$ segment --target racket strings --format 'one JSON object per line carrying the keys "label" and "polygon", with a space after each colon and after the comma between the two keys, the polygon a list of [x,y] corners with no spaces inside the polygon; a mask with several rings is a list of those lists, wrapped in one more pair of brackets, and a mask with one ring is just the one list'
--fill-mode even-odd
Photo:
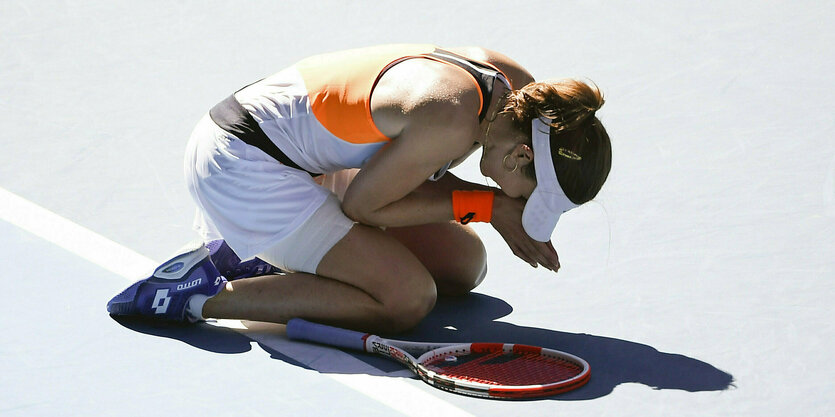
{"label": "racket strings", "polygon": [[544,356],[534,353],[519,353],[507,354],[500,351],[488,353],[473,353],[466,355],[456,356],[456,360],[453,364],[442,359],[425,365],[438,374],[451,378],[491,385],[506,385],[511,386],[534,385],[542,385],[573,378],[582,372],[582,367],[575,363],[564,359]]}

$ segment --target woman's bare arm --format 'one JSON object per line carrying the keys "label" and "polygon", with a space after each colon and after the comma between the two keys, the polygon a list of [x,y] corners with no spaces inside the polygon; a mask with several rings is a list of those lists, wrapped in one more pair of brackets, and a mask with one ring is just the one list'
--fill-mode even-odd
{"label": "woman's bare arm", "polygon": [[452,220],[451,196],[447,193],[428,193],[415,191],[434,173],[448,162],[467,152],[472,144],[472,137],[478,129],[478,122],[473,113],[479,101],[476,95],[457,101],[432,101],[409,113],[408,123],[401,133],[375,155],[358,174],[347,190],[342,205],[344,212],[352,219],[366,224],[385,226],[406,226]]}

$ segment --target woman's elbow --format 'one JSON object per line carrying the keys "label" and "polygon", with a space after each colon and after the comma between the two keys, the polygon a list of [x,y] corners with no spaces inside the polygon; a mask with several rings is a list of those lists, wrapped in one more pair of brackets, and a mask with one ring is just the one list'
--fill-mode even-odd
{"label": "woman's elbow", "polygon": [[346,194],[346,197],[342,204],[342,210],[347,217],[352,220],[359,223],[376,226],[374,221],[373,210],[371,210],[366,206],[362,204],[356,199],[350,198]]}

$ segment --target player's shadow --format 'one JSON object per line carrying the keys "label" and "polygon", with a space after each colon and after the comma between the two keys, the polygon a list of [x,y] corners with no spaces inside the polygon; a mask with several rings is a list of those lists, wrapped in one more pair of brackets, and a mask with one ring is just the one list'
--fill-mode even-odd
{"label": "player's shadow", "polygon": [[[385,336],[406,340],[442,342],[500,342],[536,345],[572,353],[588,361],[592,370],[591,382],[579,389],[553,397],[554,400],[584,400],[597,398],[610,394],[617,385],[625,383],[640,383],[656,389],[674,389],[692,392],[726,390],[732,386],[733,376],[705,362],[680,354],[660,352],[651,346],[629,341],[594,335],[569,333],[540,328],[519,326],[495,320],[512,313],[512,307],[501,299],[473,292],[464,298],[441,298],[432,312],[421,324],[408,333]],[[113,318],[122,325],[137,332],[175,339],[204,350],[227,354],[248,352],[252,349],[254,339],[231,329],[204,324],[187,326],[162,324],[158,322],[131,318]],[[375,355],[347,352],[378,371],[345,367],[328,361],[316,361],[315,370],[325,373],[341,373],[360,372],[382,375],[404,369],[397,363]],[[301,361],[281,352],[282,347],[271,347],[272,343],[259,343],[259,346],[274,358],[302,367],[310,368]],[[294,342],[285,341],[289,349]]]}
{"label": "player's shadow", "polygon": [[[164,322],[140,317],[124,316],[110,316],[113,320],[128,329],[145,334],[179,340],[194,347],[208,351],[224,354],[235,354],[248,352],[252,350],[253,339],[231,328],[215,326],[206,323],[192,324],[180,324]],[[307,368],[309,367],[285,354],[264,344],[259,343],[260,347],[274,358],[295,365]]]}
{"label": "player's shadow", "polygon": [[[592,376],[588,384],[581,388],[552,398],[556,400],[584,400],[597,398],[610,394],[617,385],[625,383],[638,383],[657,389],[674,389],[692,392],[725,390],[732,387],[733,376],[703,361],[680,354],[661,352],[651,346],[624,340],[586,334],[569,333],[540,328],[520,326],[495,320],[508,315],[513,308],[502,300],[482,294],[473,293],[466,297],[441,299],[432,312],[418,327],[407,333],[392,338],[419,341],[460,342],[493,342],[516,343],[547,347],[578,355],[590,363]],[[362,354],[364,360],[382,369],[397,369],[399,365],[387,359]]]}

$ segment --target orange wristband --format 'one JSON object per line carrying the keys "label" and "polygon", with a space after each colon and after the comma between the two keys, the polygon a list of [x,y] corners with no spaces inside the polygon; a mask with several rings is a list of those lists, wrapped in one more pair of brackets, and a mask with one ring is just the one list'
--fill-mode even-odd
{"label": "orange wristband", "polygon": [[452,192],[452,202],[453,212],[455,219],[462,224],[466,224],[472,221],[479,222],[490,222],[492,215],[492,211],[494,196],[493,191],[467,191],[457,190]]}

